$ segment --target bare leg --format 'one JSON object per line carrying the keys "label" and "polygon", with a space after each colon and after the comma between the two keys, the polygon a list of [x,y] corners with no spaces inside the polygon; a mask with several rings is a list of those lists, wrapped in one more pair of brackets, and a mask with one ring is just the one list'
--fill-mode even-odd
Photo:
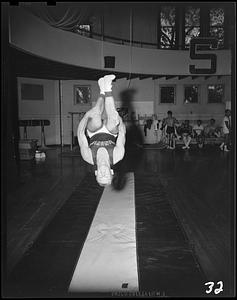
{"label": "bare leg", "polygon": [[172,149],[175,149],[175,137],[173,133],[172,136]]}
{"label": "bare leg", "polygon": [[185,135],[183,135],[183,140],[184,146],[182,147],[184,150],[187,146],[187,139]]}
{"label": "bare leg", "polygon": [[170,134],[167,134],[168,146],[169,149],[170,147]]}
{"label": "bare leg", "polygon": [[106,75],[108,76],[104,76],[105,88],[105,110],[107,118],[105,121],[105,124],[107,128],[111,133],[116,134],[118,133],[118,126],[120,121],[119,119],[119,115],[116,109],[113,96],[112,93],[112,80],[116,77],[113,75]]}
{"label": "bare leg", "polygon": [[187,140],[186,146],[189,148],[189,145],[191,141],[191,137],[189,136],[188,135]]}
{"label": "bare leg", "polygon": [[107,96],[106,94],[105,101],[105,109],[107,117],[105,124],[107,128],[111,133],[116,134],[118,133],[119,117],[119,115],[116,109],[114,104],[114,100],[113,96]]}
{"label": "bare leg", "polygon": [[169,145],[171,149],[173,146],[173,133],[170,134],[170,138]]}
{"label": "bare leg", "polygon": [[94,132],[101,128],[102,126],[102,116],[104,109],[104,95],[100,94],[99,98],[97,100],[96,105],[92,108],[94,112],[93,117],[94,118],[90,118],[87,125],[87,129],[92,132]]}

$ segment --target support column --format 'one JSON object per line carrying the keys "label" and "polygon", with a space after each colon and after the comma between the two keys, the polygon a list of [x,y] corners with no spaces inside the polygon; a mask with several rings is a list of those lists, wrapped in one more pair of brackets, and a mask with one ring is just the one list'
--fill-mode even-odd
{"label": "support column", "polygon": [[182,6],[177,8],[178,23],[176,29],[177,27],[177,49],[180,50],[184,49],[185,47],[185,8]]}
{"label": "support column", "polygon": [[63,81],[59,80],[59,112],[60,120],[59,118],[60,124],[60,143],[61,153],[63,149],[63,143],[62,128],[62,82]]}
{"label": "support column", "polygon": [[210,14],[210,10],[206,5],[202,7],[201,6],[200,15],[200,36],[202,37],[206,37],[210,36],[210,17],[209,12]]}
{"label": "support column", "polygon": [[160,13],[161,11],[160,7],[158,7],[157,16],[157,49],[160,49],[160,45],[161,31],[160,17]]}

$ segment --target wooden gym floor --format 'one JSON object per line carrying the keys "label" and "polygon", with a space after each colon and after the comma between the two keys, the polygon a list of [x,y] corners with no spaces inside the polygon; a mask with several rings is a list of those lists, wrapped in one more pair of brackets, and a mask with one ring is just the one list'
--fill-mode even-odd
{"label": "wooden gym floor", "polygon": [[[158,291],[169,296],[194,296],[206,295],[204,283],[210,281],[217,282],[221,280],[225,283],[222,295],[233,296],[233,258],[234,214],[231,154],[221,152],[217,146],[197,150],[194,146],[189,150],[145,150],[138,156],[128,156],[121,168],[123,172],[134,171],[135,175],[137,246],[138,246],[140,290],[145,292]],[[21,161],[19,177],[11,185],[7,200],[6,246],[6,272],[8,276],[4,285],[4,294],[17,297],[32,296],[65,296],[68,285],[79,254],[102,192],[102,188],[98,187],[87,165],[79,156],[61,157],[59,148],[55,147],[46,152],[47,157],[44,163],[37,164],[33,161]],[[76,209],[80,215],[80,221],[75,222]]]}

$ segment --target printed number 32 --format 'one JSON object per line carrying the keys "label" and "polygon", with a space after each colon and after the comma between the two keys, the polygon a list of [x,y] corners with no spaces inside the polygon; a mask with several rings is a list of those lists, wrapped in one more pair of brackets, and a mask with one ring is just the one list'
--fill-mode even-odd
{"label": "printed number 32", "polygon": [[[213,291],[215,292],[213,293],[218,294],[223,291],[223,283],[222,281],[218,281],[220,282],[216,282],[218,283],[216,284],[220,286]],[[211,293],[213,289],[214,283],[215,282],[209,282],[205,283],[205,285],[209,285],[209,289],[207,290],[206,291],[207,294]]]}

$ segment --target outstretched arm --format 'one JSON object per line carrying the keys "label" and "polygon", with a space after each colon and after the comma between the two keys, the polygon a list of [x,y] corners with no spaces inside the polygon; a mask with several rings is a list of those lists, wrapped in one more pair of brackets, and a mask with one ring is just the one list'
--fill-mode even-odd
{"label": "outstretched arm", "polygon": [[90,117],[90,112],[87,112],[84,116],[80,122],[78,126],[77,133],[78,142],[79,144],[82,157],[85,161],[91,164],[93,164],[93,160],[91,150],[89,147],[87,139],[85,135],[85,131],[88,121],[88,120]]}
{"label": "outstretched arm", "polygon": [[119,122],[120,120],[118,127],[118,135],[115,148],[114,147],[114,152],[113,163],[115,164],[120,161],[124,157],[125,151],[125,142],[126,128],[123,122],[121,117],[119,115]]}

